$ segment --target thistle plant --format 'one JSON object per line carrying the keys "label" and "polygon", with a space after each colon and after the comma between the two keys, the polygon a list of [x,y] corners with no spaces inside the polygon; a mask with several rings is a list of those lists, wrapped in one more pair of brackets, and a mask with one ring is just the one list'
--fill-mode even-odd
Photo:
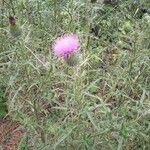
{"label": "thistle plant", "polygon": [[[149,112],[150,108],[149,81],[149,74],[150,66],[149,62],[150,50],[149,40],[150,34],[149,26],[150,14],[144,14],[141,20],[136,14],[140,13],[139,5],[134,9],[130,9],[132,0],[118,1],[118,5],[114,6],[100,0],[70,0],[60,0],[34,1],[30,0],[24,1],[19,0],[13,1],[9,4],[7,0],[3,0],[0,4],[2,23],[0,30],[0,92],[0,115],[2,113],[12,121],[17,120],[18,126],[15,131],[19,128],[24,128],[23,136],[20,136],[16,149],[51,150],[108,150],[112,149],[117,150],[150,150],[150,121]],[[5,134],[7,136],[1,137],[1,129],[3,125],[0,123],[0,146],[8,143],[10,134]],[[21,35],[21,29],[17,22],[23,24],[23,35]],[[6,104],[8,111],[7,116],[3,113],[5,108],[4,104]],[[9,27],[12,39],[7,33]],[[9,19],[8,25],[8,14],[13,14]],[[99,31],[92,31],[92,28]],[[18,16],[17,20],[14,16]],[[49,45],[50,41],[53,45]],[[59,36],[62,33],[66,34]],[[49,50],[51,46],[52,51]]]}

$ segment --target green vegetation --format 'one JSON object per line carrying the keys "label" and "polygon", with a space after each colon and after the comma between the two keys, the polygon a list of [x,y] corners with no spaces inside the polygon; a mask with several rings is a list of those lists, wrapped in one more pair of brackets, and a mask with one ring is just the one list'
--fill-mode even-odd
{"label": "green vegetation", "polygon": [[[0,15],[1,19],[0,26],[0,117],[5,117],[7,115],[13,119],[19,121],[26,131],[19,144],[17,149],[50,150],[142,150],[150,150],[150,75],[150,0],[119,0],[114,3],[104,2],[92,0],[63,0],[59,1],[55,0],[0,0],[1,11]],[[54,39],[64,33],[76,33],[80,40],[81,60],[77,66],[69,67],[64,60],[53,55],[51,46]],[[16,18],[15,32],[9,21],[10,16]]]}

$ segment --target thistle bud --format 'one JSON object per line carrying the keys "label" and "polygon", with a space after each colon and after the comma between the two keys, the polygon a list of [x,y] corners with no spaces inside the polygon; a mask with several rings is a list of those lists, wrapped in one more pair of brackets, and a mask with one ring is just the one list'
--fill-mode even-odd
{"label": "thistle bud", "polygon": [[18,27],[17,23],[16,25],[16,21],[15,17],[10,16],[9,18],[10,28],[10,33],[13,37],[17,37],[21,35],[21,31],[20,27]]}
{"label": "thistle bud", "polygon": [[9,19],[10,26],[11,25],[13,25],[11,26],[16,25],[16,19],[14,17],[10,16]]}

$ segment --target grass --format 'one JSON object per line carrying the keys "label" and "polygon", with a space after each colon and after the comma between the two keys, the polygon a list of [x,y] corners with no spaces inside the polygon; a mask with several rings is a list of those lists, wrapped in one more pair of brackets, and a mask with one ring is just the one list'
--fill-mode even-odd
{"label": "grass", "polygon": [[[1,9],[0,40],[1,44],[0,55],[0,78],[3,79],[0,83],[0,105],[5,109],[1,103],[2,99],[6,100],[8,112],[7,115],[13,119],[19,121],[26,131],[19,144],[19,149],[28,149],[31,145],[32,149],[45,150],[53,149],[64,150],[68,149],[95,150],[146,150],[150,149],[150,106],[149,98],[150,85],[149,80],[150,65],[149,61],[150,51],[150,23],[150,17],[149,13],[140,12],[143,7],[150,7],[149,1],[143,1],[133,4],[131,0],[122,1],[117,5],[100,4],[82,0],[78,1],[73,0],[69,1],[65,0],[59,2],[55,0],[35,1],[24,0],[8,1],[1,0]],[[69,33],[74,31],[80,39],[81,45],[81,60],[78,65],[74,67],[70,67],[60,58],[54,56],[51,49],[51,45],[54,39],[63,33]],[[9,25],[8,21],[9,15],[15,15],[18,26],[22,30],[22,34],[18,37],[12,37],[9,30]],[[0,114],[4,112],[0,109]]]}

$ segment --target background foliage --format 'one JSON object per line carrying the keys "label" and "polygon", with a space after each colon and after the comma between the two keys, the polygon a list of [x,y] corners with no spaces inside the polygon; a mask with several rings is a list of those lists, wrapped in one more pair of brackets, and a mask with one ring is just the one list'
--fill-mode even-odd
{"label": "background foliage", "polygon": [[[150,4],[149,0],[130,0],[106,1],[72,0],[63,0],[59,1],[55,0],[2,0],[0,5],[1,7],[0,40],[1,44],[0,53],[0,117],[8,116],[15,120],[19,121],[26,131],[21,140],[18,149],[33,149],[40,150],[59,149],[104,150],[114,149],[117,150],[146,150],[150,149],[150,103],[149,98],[150,85],[149,80],[150,65],[149,61],[150,53]],[[55,38],[64,33],[70,33],[75,32],[80,38],[82,59],[78,66],[72,68],[67,66],[62,59],[54,56],[51,49],[51,44]],[[10,15],[16,17],[17,25],[23,33],[18,37],[12,37],[8,20]]]}

